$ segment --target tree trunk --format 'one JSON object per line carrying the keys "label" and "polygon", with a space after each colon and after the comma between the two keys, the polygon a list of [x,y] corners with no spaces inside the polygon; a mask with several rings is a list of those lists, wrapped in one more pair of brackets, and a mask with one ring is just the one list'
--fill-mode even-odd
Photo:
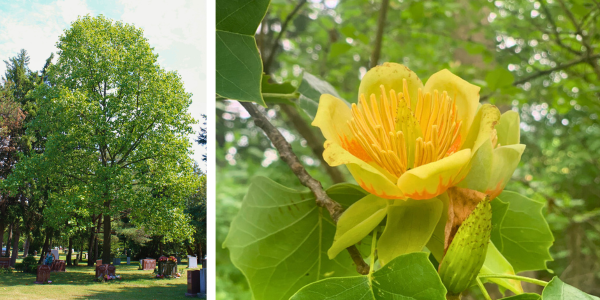
{"label": "tree trunk", "polygon": [[98,248],[98,236],[96,235],[94,242],[94,249],[93,258],[93,262],[95,265],[97,258],[98,260],[98,253],[99,255]]}
{"label": "tree trunk", "polygon": [[20,229],[19,223],[18,220],[14,223],[13,230],[14,232],[13,237],[13,248],[12,255],[10,261],[10,266],[14,267],[15,264],[18,256],[19,247]]}
{"label": "tree trunk", "polygon": [[195,246],[196,246],[196,252],[198,256],[198,259],[202,259],[202,253],[201,246],[198,242]]}
{"label": "tree trunk", "polygon": [[194,253],[190,245],[188,244],[187,246],[186,244],[187,254],[190,255],[194,256]]}
{"label": "tree trunk", "polygon": [[80,262],[81,262],[83,257],[82,255],[84,247],[84,241],[83,239],[79,239],[81,240],[80,245],[80,251],[78,252],[78,256],[77,261]]}
{"label": "tree trunk", "polygon": [[[111,219],[109,215],[108,214],[104,214],[104,233],[103,250],[103,254],[102,261],[103,259],[103,264],[110,264],[111,258]],[[108,204],[104,205],[108,208]]]}
{"label": "tree trunk", "polygon": [[73,237],[69,237],[69,242],[67,255],[66,260],[67,266],[72,266],[72,251],[73,241]]}
{"label": "tree trunk", "polygon": [[11,244],[13,233],[13,224],[12,222],[9,226],[8,236],[7,239],[6,248],[5,257],[10,257]]}
{"label": "tree trunk", "polygon": [[[99,241],[98,234],[96,234],[95,236],[94,245],[95,249],[94,256],[94,263],[99,258],[99,254],[98,247]],[[98,218],[98,223],[96,231],[98,233],[100,232],[100,230],[102,222],[102,213]]]}
{"label": "tree trunk", "polygon": [[42,250],[40,254],[40,258],[38,262],[38,264],[40,264],[42,263],[49,248],[49,241],[52,234],[52,230],[51,228],[47,228],[46,231],[46,235],[43,247],[42,246]]}
{"label": "tree trunk", "polygon": [[161,239],[159,242],[159,255],[162,256],[163,254],[163,247],[162,236]]}
{"label": "tree trunk", "polygon": [[27,235],[25,240],[23,252],[23,257],[27,257],[30,245],[30,241],[31,237],[28,235]]}
{"label": "tree trunk", "polygon": [[[92,226],[91,228],[90,226],[90,236],[88,242],[88,257],[87,266],[92,266],[94,265],[94,261],[92,258],[94,243],[94,242],[96,235],[96,226]],[[94,216],[92,216],[92,221],[94,218]]]}

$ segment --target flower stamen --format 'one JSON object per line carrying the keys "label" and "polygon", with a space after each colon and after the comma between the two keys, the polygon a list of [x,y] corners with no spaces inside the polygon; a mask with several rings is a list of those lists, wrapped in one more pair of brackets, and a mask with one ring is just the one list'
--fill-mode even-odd
{"label": "flower stamen", "polygon": [[[381,92],[381,97],[378,102],[375,94],[370,94],[368,102],[364,94],[360,94],[358,104],[352,104],[352,119],[348,122],[349,126],[359,143],[376,164],[387,171],[393,176],[399,177],[409,169],[437,161],[455,152],[460,146],[461,141],[459,134],[462,121],[457,120],[456,105],[456,96],[452,100],[446,91],[440,93],[436,90],[432,93],[425,93],[419,88],[416,106],[412,111],[407,81],[403,79],[403,92],[397,94],[393,89],[389,91],[389,98],[383,85],[380,86]],[[415,128],[410,124],[405,124],[406,119],[401,117],[400,107],[407,109],[411,116],[416,122]],[[413,152],[408,147],[414,147],[414,162],[409,163],[409,153]],[[406,140],[406,136],[402,129],[407,130],[411,139],[415,143]],[[412,129],[417,130],[416,136]]]}

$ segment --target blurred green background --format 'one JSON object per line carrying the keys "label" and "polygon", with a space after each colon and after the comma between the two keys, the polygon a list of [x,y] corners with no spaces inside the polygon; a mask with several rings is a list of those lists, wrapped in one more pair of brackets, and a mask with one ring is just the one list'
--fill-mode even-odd
{"label": "blurred green background", "polygon": [[[290,81],[297,86],[303,69],[331,83],[345,99],[355,102],[360,79],[370,67],[376,44],[378,24],[384,10],[386,14],[378,62],[396,62],[406,64],[425,82],[430,75],[444,68],[481,87],[481,102],[495,104],[501,111],[516,110],[521,114],[521,141],[528,146],[508,188],[546,204],[545,214],[556,239],[551,251],[555,260],[547,265],[562,280],[593,295],[600,295],[600,123],[597,118],[600,111],[600,1],[560,0],[526,1],[473,1],[323,0],[299,1],[273,0],[256,38],[264,63],[265,72],[278,82]],[[217,299],[252,299],[245,277],[230,263],[228,250],[221,248],[232,220],[238,211],[251,178],[258,175],[265,176],[289,187],[301,189],[300,183],[278,156],[270,142],[254,124],[244,109],[237,102],[219,101],[217,105]],[[311,174],[326,187],[342,180],[354,182],[345,168],[329,168],[321,159],[323,137],[307,118],[291,106],[273,105],[263,111],[282,132]],[[549,280],[553,274],[547,272],[527,272],[526,275]],[[466,299],[479,299],[478,291],[473,291]],[[538,287],[525,285],[526,290],[539,292]],[[490,292],[498,296],[497,288],[489,287]]]}

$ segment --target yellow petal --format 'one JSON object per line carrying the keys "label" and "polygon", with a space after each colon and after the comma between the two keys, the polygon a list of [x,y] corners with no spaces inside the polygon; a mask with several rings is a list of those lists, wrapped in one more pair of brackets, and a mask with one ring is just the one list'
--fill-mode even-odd
{"label": "yellow petal", "polygon": [[352,119],[351,111],[345,102],[329,94],[323,94],[320,98],[318,110],[312,125],[320,128],[323,135],[327,141],[334,142],[340,145],[353,155],[366,162],[373,161],[355,138],[347,122]]}
{"label": "yellow petal", "polygon": [[456,100],[458,119],[462,121],[460,132],[460,136],[463,140],[465,139],[476,113],[479,102],[479,94],[480,88],[468,82],[453,74],[446,69],[444,69],[432,75],[427,81],[424,88],[425,93],[433,93],[434,89],[440,92],[446,91],[451,98]]}
{"label": "yellow petal", "polygon": [[386,227],[378,241],[377,248],[379,259],[382,265],[386,264],[394,258],[404,254],[421,251],[430,239],[441,217],[444,205],[438,198],[423,200],[389,201],[392,204],[387,207],[387,216]]}
{"label": "yellow petal", "polygon": [[520,144],[520,121],[519,114],[514,111],[507,111],[501,116],[497,126],[496,127],[498,138],[498,144],[503,146],[507,145]]}
{"label": "yellow petal", "polygon": [[490,199],[493,199],[501,193],[510,179],[520,160],[525,147],[523,144],[503,146],[494,149],[491,170],[492,170],[490,179],[488,185],[488,189],[484,192],[489,195]]}
{"label": "yellow petal", "polygon": [[471,156],[471,149],[464,149],[438,161],[417,167],[406,172],[398,180],[397,185],[406,197],[413,199],[429,199],[435,197],[444,192],[450,187],[461,181],[467,173]]}
{"label": "yellow petal", "polygon": [[463,188],[484,192],[487,190],[491,178],[493,159],[493,149],[491,139],[487,139],[476,151],[471,160],[471,167],[468,174],[463,181],[462,181],[456,186]]}
{"label": "yellow petal", "polygon": [[412,108],[416,107],[418,93],[418,89],[424,87],[421,81],[415,73],[407,67],[401,64],[387,62],[369,70],[362,79],[359,88],[359,97],[363,93],[368,100],[371,94],[375,94],[378,101],[380,100],[381,94],[381,90],[380,86],[383,85],[386,91],[394,90],[396,93],[404,93],[403,88],[403,79],[407,79],[408,93],[410,97]]}
{"label": "yellow petal", "polygon": [[388,174],[384,174],[385,171],[377,168],[358,158],[342,147],[341,145],[331,141],[326,141],[323,156],[326,162],[331,166],[346,165],[356,181],[361,187],[370,193],[386,199],[405,199],[404,195],[395,183],[391,180],[392,176]]}
{"label": "yellow petal", "polygon": [[481,106],[476,115],[470,128],[462,147],[462,149],[468,148],[472,150],[474,155],[482,144],[491,138],[492,131],[493,131],[501,116],[499,111],[494,105],[486,104]]}

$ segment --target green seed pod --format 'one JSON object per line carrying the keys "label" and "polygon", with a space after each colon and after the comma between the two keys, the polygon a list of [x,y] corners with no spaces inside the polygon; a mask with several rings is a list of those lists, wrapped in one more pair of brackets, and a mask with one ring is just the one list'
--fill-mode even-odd
{"label": "green seed pod", "polygon": [[448,294],[453,294],[457,295],[464,291],[474,282],[484,263],[491,232],[491,222],[492,214],[490,202],[487,197],[478,204],[474,210],[463,223],[458,230],[443,259],[439,267],[439,273],[442,280],[448,291]]}

